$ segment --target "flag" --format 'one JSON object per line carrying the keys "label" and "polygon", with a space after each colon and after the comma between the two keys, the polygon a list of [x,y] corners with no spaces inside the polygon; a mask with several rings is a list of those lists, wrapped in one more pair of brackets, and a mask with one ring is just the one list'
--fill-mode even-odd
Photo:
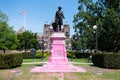
{"label": "flag", "polygon": [[21,13],[20,11],[20,15],[26,14],[26,11],[24,9]]}

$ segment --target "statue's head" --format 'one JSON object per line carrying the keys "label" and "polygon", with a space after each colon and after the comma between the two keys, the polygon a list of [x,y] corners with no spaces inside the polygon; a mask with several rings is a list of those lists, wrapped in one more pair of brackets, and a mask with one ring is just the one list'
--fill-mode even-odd
{"label": "statue's head", "polygon": [[58,9],[61,10],[62,8],[63,7],[59,6]]}

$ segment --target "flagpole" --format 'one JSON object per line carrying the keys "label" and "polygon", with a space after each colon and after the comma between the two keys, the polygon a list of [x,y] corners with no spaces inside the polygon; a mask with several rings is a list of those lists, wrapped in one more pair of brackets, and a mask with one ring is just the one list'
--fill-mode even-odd
{"label": "flagpole", "polygon": [[20,11],[20,15],[23,15],[23,27],[26,27],[26,11],[24,9],[21,13]]}

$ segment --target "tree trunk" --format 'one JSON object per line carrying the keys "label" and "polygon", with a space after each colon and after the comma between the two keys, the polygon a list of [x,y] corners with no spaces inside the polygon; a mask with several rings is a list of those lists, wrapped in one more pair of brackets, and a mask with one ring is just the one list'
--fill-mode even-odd
{"label": "tree trunk", "polygon": [[5,48],[3,51],[5,55]]}

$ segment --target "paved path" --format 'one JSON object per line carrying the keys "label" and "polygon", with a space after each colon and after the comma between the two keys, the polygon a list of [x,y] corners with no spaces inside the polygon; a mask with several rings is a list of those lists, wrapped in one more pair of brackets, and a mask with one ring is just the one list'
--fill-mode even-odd
{"label": "paved path", "polygon": [[[21,63],[24,64],[43,64],[48,62],[24,62],[26,63]],[[75,62],[71,62],[69,63],[76,64],[94,64],[92,63],[85,63]]]}

